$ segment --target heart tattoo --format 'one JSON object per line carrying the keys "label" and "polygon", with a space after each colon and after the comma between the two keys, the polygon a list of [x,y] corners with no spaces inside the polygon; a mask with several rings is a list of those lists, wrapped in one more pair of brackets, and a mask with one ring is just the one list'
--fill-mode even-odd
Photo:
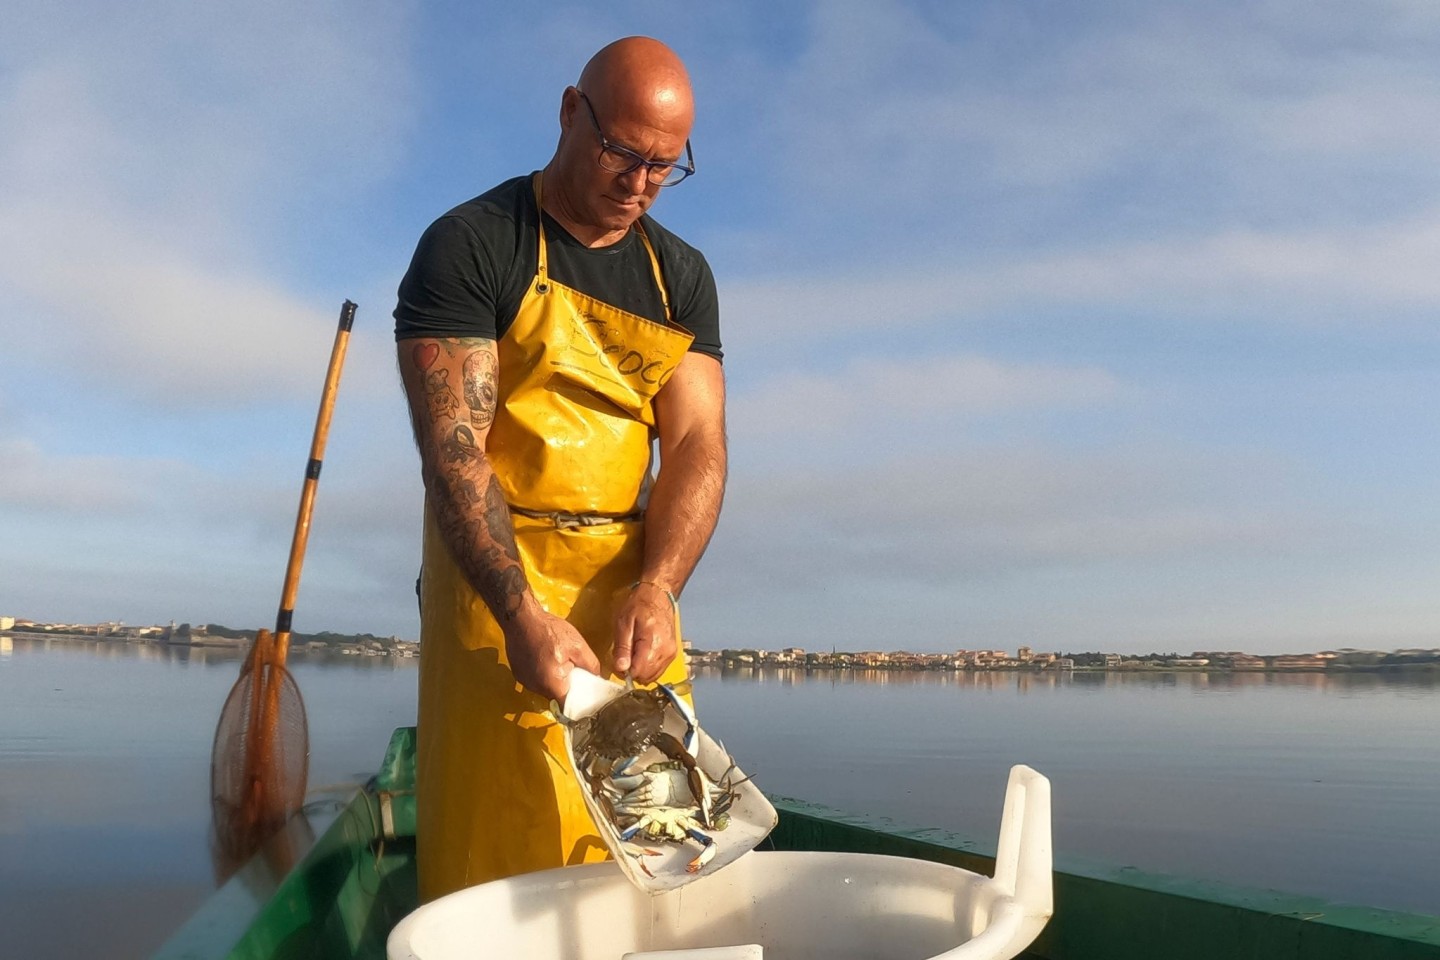
{"label": "heart tattoo", "polygon": [[440,347],[435,343],[416,344],[412,352],[412,359],[421,371],[428,371],[438,357]]}

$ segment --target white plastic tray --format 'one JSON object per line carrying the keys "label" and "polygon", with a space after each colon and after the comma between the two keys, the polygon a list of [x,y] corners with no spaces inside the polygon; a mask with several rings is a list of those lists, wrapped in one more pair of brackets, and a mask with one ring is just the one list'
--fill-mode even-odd
{"label": "white plastic tray", "polygon": [[[690,840],[683,843],[643,840],[622,841],[581,778],[581,792],[601,836],[627,878],[638,888],[656,894],[672,890],[700,878],[710,876],[756,847],[778,823],[778,813],[753,783],[746,781],[735,788],[737,795],[730,809],[728,827],[712,832],[716,848],[715,857],[696,873],[688,872],[687,866],[700,852],[699,844]],[[577,669],[571,676],[570,689],[562,710],[567,717],[575,721],[591,715],[607,702],[626,692],[625,686]],[[699,768],[713,783],[725,775],[732,761],[727,751],[701,727],[698,731],[696,757]],[[683,741],[685,736],[684,721],[672,715],[668,717],[665,729]],[[576,767],[571,727],[565,726],[564,741],[571,766]],[[745,779],[745,775],[738,767],[729,773],[734,783]],[[657,852],[638,859],[632,854],[638,847]]]}

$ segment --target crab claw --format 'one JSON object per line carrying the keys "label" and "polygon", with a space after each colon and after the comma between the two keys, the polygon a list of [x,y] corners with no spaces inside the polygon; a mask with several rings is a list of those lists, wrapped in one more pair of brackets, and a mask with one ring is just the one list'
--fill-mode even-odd
{"label": "crab claw", "polygon": [[688,785],[692,795],[698,804],[700,821],[707,826],[713,826],[713,803],[711,786],[698,764],[688,771]]}
{"label": "crab claw", "polygon": [[697,747],[698,735],[698,722],[691,705],[669,685],[661,684],[656,688],[664,693],[684,719],[686,723],[686,731],[683,741],[685,751],[694,756]]}
{"label": "crab claw", "polygon": [[687,834],[693,839],[702,844],[702,850],[693,860],[688,863],[686,869],[688,873],[697,873],[714,858],[718,849],[713,839],[699,830],[687,829]]}

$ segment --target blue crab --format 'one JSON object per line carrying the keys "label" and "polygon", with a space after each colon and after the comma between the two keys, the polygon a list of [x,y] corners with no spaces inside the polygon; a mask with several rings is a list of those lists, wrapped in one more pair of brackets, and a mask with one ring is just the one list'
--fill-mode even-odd
{"label": "blue crab", "polygon": [[679,842],[689,839],[701,844],[700,854],[687,864],[687,872],[697,872],[713,859],[717,850],[711,833],[727,828],[729,820],[728,811],[736,795],[731,770],[714,783],[699,775],[700,794],[695,793],[697,778],[682,761],[666,760],[635,770],[624,760],[612,773],[607,784],[602,784],[622,840],[642,839]]}

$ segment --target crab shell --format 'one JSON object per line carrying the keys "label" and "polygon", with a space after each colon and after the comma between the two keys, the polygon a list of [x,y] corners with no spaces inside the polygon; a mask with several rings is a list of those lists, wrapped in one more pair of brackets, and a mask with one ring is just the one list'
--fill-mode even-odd
{"label": "crab shell", "polygon": [[684,720],[686,730],[682,743],[687,753],[694,755],[697,739],[697,723],[690,705],[669,686],[660,685],[652,689],[630,688],[623,694],[613,699],[594,714],[576,722],[576,750],[588,758],[597,757],[612,761],[637,755],[653,743],[663,730],[667,710],[674,708]]}

